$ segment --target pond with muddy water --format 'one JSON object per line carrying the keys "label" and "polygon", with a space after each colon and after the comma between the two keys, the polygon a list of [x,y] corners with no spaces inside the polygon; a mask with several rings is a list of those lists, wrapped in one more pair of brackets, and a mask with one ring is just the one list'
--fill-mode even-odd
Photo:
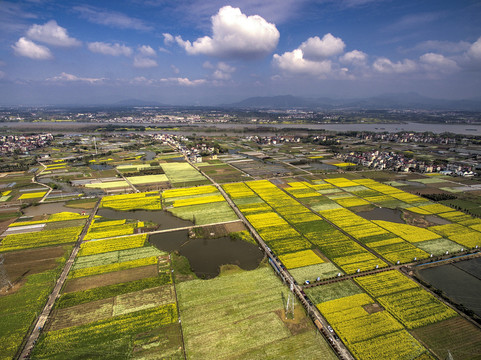
{"label": "pond with muddy water", "polygon": [[197,238],[190,239],[188,230],[182,230],[164,233],[154,234],[149,237],[149,242],[161,250],[171,252],[175,251],[189,260],[192,271],[200,278],[207,279],[215,277],[219,275],[221,265],[231,264],[236,265],[245,270],[252,270],[258,267],[264,255],[257,246],[240,239],[234,239],[226,236],[222,237],[209,239]]}
{"label": "pond with muddy water", "polygon": [[[189,238],[189,229],[153,234],[149,236],[149,242],[161,250],[168,252],[177,252],[188,259],[192,270],[198,277],[206,279],[216,277],[220,272],[220,266],[228,264],[236,265],[245,270],[252,270],[258,267],[263,257],[263,254],[256,245],[247,242],[239,239],[233,239],[227,236],[206,239],[202,238]],[[159,225],[159,230],[175,229],[195,226],[191,221],[181,219],[164,210],[150,211],[145,210],[125,211],[120,211],[104,208],[98,211],[97,214],[110,219],[134,219],[153,222]]]}

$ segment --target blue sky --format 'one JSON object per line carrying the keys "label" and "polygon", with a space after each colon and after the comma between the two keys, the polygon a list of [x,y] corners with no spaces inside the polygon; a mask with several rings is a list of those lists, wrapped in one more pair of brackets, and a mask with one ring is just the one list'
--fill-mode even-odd
{"label": "blue sky", "polygon": [[166,104],[211,105],[233,102],[252,96],[292,95],[314,97],[350,98],[373,96],[386,93],[413,92],[436,98],[481,98],[481,5],[480,1],[404,0],[244,0],[237,1],[205,0],[58,1],[50,0],[0,1],[0,104],[87,104],[109,103],[132,98],[155,101]]}

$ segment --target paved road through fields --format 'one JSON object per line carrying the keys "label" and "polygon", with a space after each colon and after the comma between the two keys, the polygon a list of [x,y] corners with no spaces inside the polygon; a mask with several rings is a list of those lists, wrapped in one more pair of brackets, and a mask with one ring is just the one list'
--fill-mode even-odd
{"label": "paved road through fields", "polygon": [[242,213],[220,185],[192,163],[190,164],[214,184],[224,197],[228,203],[256,239],[259,244],[265,253],[273,263],[277,266],[280,275],[286,283],[288,283],[290,288],[297,296],[300,301],[306,309],[308,314],[315,320],[319,321],[322,326],[322,330],[320,330],[331,346],[341,359],[350,360],[354,360],[354,358],[344,344],[339,340],[334,338],[332,333],[327,331],[328,322],[321,314],[318,309],[305,298],[303,290],[301,286],[297,285],[293,278],[284,268],[281,263],[274,255],[257,232],[254,227],[250,224]]}

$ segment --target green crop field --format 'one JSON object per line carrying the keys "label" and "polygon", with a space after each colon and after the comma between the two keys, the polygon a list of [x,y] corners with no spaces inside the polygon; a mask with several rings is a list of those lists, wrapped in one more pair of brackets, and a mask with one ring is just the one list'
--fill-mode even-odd
{"label": "green crop field", "polygon": [[210,183],[204,176],[190,165],[190,164],[182,162],[174,162],[170,163],[166,163],[160,164],[170,182],[175,186],[185,186],[194,185],[193,182],[196,182],[196,185],[206,184]]}
{"label": "green crop field", "polygon": [[192,221],[195,220],[195,225],[202,225],[236,220],[239,219],[226,201],[213,203],[186,206],[168,209],[172,214],[183,219]]}
{"label": "green crop field", "polygon": [[[322,338],[315,339],[315,330],[311,322],[302,314],[296,319],[302,324],[295,335],[291,333],[281,314],[287,295],[287,289],[273,274],[270,268],[261,268],[256,270],[228,275],[209,280],[194,280],[181,283],[177,286],[179,304],[187,356],[190,359],[245,359],[276,359],[280,357],[285,359],[306,358],[316,358],[321,352],[326,360],[336,358]],[[311,343],[299,346],[306,339],[312,339]]]}

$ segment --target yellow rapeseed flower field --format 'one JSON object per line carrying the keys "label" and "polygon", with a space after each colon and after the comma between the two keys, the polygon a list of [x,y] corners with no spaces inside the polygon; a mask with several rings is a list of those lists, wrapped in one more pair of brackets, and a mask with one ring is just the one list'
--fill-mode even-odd
{"label": "yellow rapeseed flower field", "polygon": [[279,258],[284,265],[285,265],[287,269],[291,269],[310,265],[319,264],[325,261],[319,257],[314,251],[310,250],[297,251],[299,252],[290,253],[279,256]]}

